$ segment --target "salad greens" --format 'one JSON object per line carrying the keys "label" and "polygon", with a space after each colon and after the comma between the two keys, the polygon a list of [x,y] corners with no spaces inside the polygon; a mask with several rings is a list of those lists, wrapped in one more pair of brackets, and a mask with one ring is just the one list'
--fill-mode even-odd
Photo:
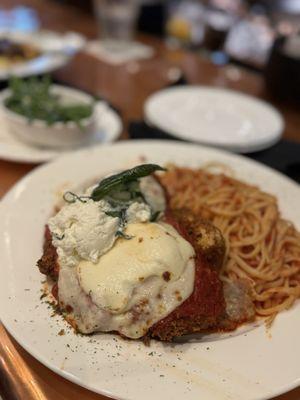
{"label": "salad greens", "polygon": [[52,93],[51,88],[52,83],[49,76],[46,76],[40,79],[33,77],[26,80],[15,77],[11,78],[9,82],[9,87],[11,94],[5,100],[4,105],[10,110],[25,117],[31,122],[34,120],[40,120],[45,121],[48,125],[52,125],[57,122],[67,123],[68,122],[73,122],[82,128],[81,121],[91,116],[93,111],[93,104],[77,103],[64,104],[58,95]]}

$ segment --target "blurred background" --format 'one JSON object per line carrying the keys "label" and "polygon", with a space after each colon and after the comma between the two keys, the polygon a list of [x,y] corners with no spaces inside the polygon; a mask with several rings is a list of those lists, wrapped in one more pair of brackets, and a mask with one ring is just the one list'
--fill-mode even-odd
{"label": "blurred background", "polygon": [[22,77],[51,73],[54,81],[70,85],[106,99],[116,108],[122,111],[126,126],[132,119],[141,119],[142,104],[150,94],[172,83],[204,84],[232,88],[264,99],[277,106],[284,115],[289,114],[287,123],[292,137],[299,136],[295,122],[295,114],[300,102],[300,0],[23,0],[0,0],[0,58],[19,51],[14,45],[21,39],[39,48],[39,54],[46,57],[35,57],[30,62],[7,67],[5,72],[1,67],[4,61],[0,59],[0,85],[5,88],[10,74]]}
{"label": "blurred background", "polygon": [[[232,63],[260,72],[268,71],[266,83],[272,93],[299,99],[300,15],[300,0],[131,0],[49,0],[29,1],[1,0],[0,5],[0,31],[17,30],[30,32],[38,29],[42,25],[47,25],[48,21],[47,8],[49,3],[71,6],[72,13],[81,15],[82,25],[69,18],[64,28],[84,33],[88,38],[94,37],[96,30],[102,39],[106,39],[105,51],[120,52],[128,51],[128,41],[133,39],[136,32],[144,33],[162,38],[170,49],[185,48],[210,59],[214,64],[221,65]],[[57,11],[57,29],[63,30],[64,26]],[[286,81],[296,80],[290,88],[289,82],[277,82],[279,76]],[[85,24],[89,15],[94,17],[94,23]],[[292,75],[288,78],[284,77],[288,69]],[[131,49],[131,51],[141,51],[141,49]]]}
{"label": "blurred background", "polygon": [[[232,63],[260,72],[268,71],[266,83],[270,91],[276,95],[294,98],[299,98],[299,72],[292,69],[299,69],[300,45],[300,0],[134,0],[111,1],[99,0],[49,0],[29,1],[1,0],[0,5],[0,31],[4,32],[10,30],[32,32],[43,26],[64,30],[73,30],[82,33],[92,39],[97,31],[101,37],[107,39],[106,50],[110,44],[110,51],[124,51],[125,42],[132,38],[136,32],[144,33],[162,38],[170,49],[185,48],[210,59],[214,64],[221,65]],[[59,14],[59,6],[70,6],[69,18],[63,22]],[[290,87],[289,82],[281,83],[276,81],[282,73],[285,81],[296,78],[297,82]],[[77,13],[82,19],[82,25],[71,18]],[[52,3],[56,12],[55,17],[47,12]],[[108,40],[112,38],[122,39],[122,43],[116,49],[116,42]],[[287,79],[284,75],[289,67],[293,74]],[[90,15],[94,20],[88,24],[84,23]],[[269,65],[275,62],[278,66]]]}
{"label": "blurred background", "polygon": [[[300,140],[299,126],[300,82],[300,0],[22,0],[0,0],[0,88],[5,89],[11,77],[16,76],[25,80],[32,76],[39,78],[49,74],[52,83],[76,88],[105,102],[118,116],[122,127],[121,138],[137,138],[134,122],[144,122],[140,127],[141,135],[152,125],[163,128],[150,120],[147,106],[150,96],[174,85],[201,85],[205,87],[231,90],[265,100],[280,112],[282,121],[277,118],[277,127],[271,134],[266,115],[262,119],[256,115],[256,122],[270,137],[269,141],[261,146],[262,136],[251,119],[251,134],[249,126],[250,109],[244,110],[242,128],[235,129],[236,134],[242,136],[245,144],[242,152],[249,153],[267,146],[272,146],[282,135],[287,139]],[[235,106],[225,111],[234,125],[240,126],[241,115]],[[193,111],[195,116],[211,119],[210,113],[201,108]],[[219,121],[226,108],[215,112],[214,122]],[[195,129],[205,125],[200,119],[194,125]],[[114,140],[119,133],[116,129],[108,140]],[[209,144],[218,144],[208,140],[210,134],[202,132]],[[219,127],[214,126],[214,134],[218,135]],[[148,137],[155,137],[155,132],[150,131]],[[237,151],[238,146],[231,146],[230,150]],[[255,141],[256,146],[252,147],[249,141]],[[186,132],[187,126],[178,128]],[[12,141],[17,135],[10,135]],[[101,127],[101,117],[97,129]],[[28,90],[25,84],[22,90]],[[169,109],[168,116],[172,115]]]}
{"label": "blurred background", "polygon": [[[286,47],[287,53],[300,52],[299,36],[300,24],[300,0],[156,0],[140,0],[124,1],[119,2],[125,10],[117,10],[114,15],[118,20],[118,25],[134,23],[138,31],[148,33],[165,38],[169,46],[183,46],[210,55],[215,62],[224,63],[232,60],[253,68],[262,69],[268,60],[272,46],[278,37],[293,38]],[[26,2],[11,1],[1,1],[2,9],[0,13],[0,29],[34,30],[39,27],[39,17],[30,6],[33,2],[28,1],[28,7],[24,6]],[[115,0],[108,1],[100,0],[51,0],[55,3],[72,5],[83,13],[90,14],[94,13],[96,18],[103,23],[104,18],[100,10],[117,7]],[[39,7],[50,1],[41,0],[35,4]],[[111,12],[111,19],[115,10],[106,10],[106,16]],[[124,36],[124,29],[118,33]],[[48,17],[44,14],[42,20]]]}

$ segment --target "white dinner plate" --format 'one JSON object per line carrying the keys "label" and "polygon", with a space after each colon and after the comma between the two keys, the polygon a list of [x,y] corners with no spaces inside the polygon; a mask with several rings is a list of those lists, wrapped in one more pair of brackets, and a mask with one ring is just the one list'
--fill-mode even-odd
{"label": "white dinner plate", "polygon": [[165,89],[150,96],[144,106],[144,112],[147,122],[181,139],[210,145],[241,153],[248,153],[264,149],[276,143],[282,135],[284,124],[282,117],[277,110],[270,105],[249,95],[226,89],[202,86],[183,86]]}
{"label": "white dinner plate", "polygon": [[[32,146],[17,139],[9,130],[5,125],[4,117],[0,116],[1,120],[0,141],[0,159],[25,163],[38,163],[45,162],[62,155],[66,153],[65,149],[61,151]],[[89,147],[101,143],[107,143],[116,140],[121,133],[122,129],[122,121],[118,114],[104,102],[98,102],[95,107],[96,119],[96,126],[94,136],[88,143],[84,144],[84,147]]]}
{"label": "white dinner plate", "polygon": [[[51,316],[52,312],[40,299],[42,276],[35,265],[42,252],[44,226],[58,198],[58,193],[110,172],[139,163],[141,159],[162,164],[172,161],[182,165],[197,167],[209,161],[222,162],[233,168],[237,177],[258,185],[265,190],[277,195],[283,215],[292,220],[300,229],[300,190],[298,185],[276,172],[253,161],[218,150],[195,145],[163,141],[128,141],[83,150],[57,159],[36,169],[20,181],[5,197],[0,208],[1,234],[0,246],[1,268],[0,293],[0,317],[6,328],[24,348],[46,366],[67,379],[94,391],[117,399],[136,400],[151,400],[155,399],[174,400],[257,400],[268,399],[297,386],[300,382],[299,358],[300,304],[278,315],[269,333],[263,325],[244,329],[226,337],[207,336],[198,342],[170,344],[152,341],[149,348],[139,341],[126,340],[111,334],[98,334],[91,336],[79,336],[74,333],[60,316]],[[66,334],[58,335],[63,328]]]}
{"label": "white dinner plate", "polygon": [[75,53],[82,49],[86,41],[82,35],[74,32],[67,32],[63,34],[56,32],[45,30],[32,32],[11,31],[0,32],[0,39],[8,39],[20,43],[28,44],[34,46],[41,51],[41,55],[31,60],[18,63],[8,67],[0,67],[0,81],[7,80],[11,76],[26,77],[34,75],[49,73],[67,64]]}

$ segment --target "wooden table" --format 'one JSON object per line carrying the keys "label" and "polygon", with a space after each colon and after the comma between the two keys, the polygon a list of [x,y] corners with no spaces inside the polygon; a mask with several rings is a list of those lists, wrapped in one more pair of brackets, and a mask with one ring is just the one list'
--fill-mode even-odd
{"label": "wooden table", "polygon": [[[141,119],[143,115],[143,104],[148,95],[170,83],[169,74],[172,67],[180,68],[190,83],[212,85],[232,88],[265,99],[270,100],[265,90],[262,76],[231,65],[220,67],[214,66],[209,60],[202,58],[198,55],[179,50],[168,50],[160,40],[140,35],[140,39],[154,47],[156,55],[151,59],[138,62],[138,71],[132,72],[131,68],[125,65],[112,67],[84,53],[80,54],[69,64],[54,74],[55,79],[106,98],[121,111],[124,122],[124,130],[120,139],[126,139],[128,122],[134,119]],[[5,399],[36,400],[66,400],[70,399],[94,400],[104,398],[69,382],[52,372],[37,361],[15,342],[0,324],[0,393]],[[23,0],[22,5],[29,5],[36,9],[41,19],[42,27],[60,31],[75,30],[85,34],[89,38],[96,37],[96,26],[91,16],[80,13],[74,8],[66,6],[47,0]],[[16,181],[34,168],[34,164],[22,164],[0,161],[0,196],[4,195]],[[286,126],[284,137],[295,140],[300,142],[300,114],[294,107],[281,104],[275,104],[284,115]],[[300,400],[300,389],[296,389],[288,394],[278,397],[277,400]],[[0,0],[0,7],[11,7],[22,2],[17,0]]]}

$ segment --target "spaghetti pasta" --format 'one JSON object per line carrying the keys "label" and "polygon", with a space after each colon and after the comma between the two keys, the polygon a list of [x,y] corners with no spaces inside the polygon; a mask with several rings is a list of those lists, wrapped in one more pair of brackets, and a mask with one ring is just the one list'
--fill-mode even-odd
{"label": "spaghetti pasta", "polygon": [[252,289],[252,297],[257,315],[267,317],[269,324],[273,321],[277,313],[292,306],[296,299],[300,297],[300,234],[292,224],[281,217],[275,197],[260,190],[260,189],[220,173],[216,174],[209,172],[209,169],[193,169],[171,166],[168,170],[160,179],[169,195],[171,209],[181,210],[188,209],[198,218],[209,220],[221,230],[226,242],[227,252],[226,259],[221,274],[223,280],[232,280],[247,279]]}

